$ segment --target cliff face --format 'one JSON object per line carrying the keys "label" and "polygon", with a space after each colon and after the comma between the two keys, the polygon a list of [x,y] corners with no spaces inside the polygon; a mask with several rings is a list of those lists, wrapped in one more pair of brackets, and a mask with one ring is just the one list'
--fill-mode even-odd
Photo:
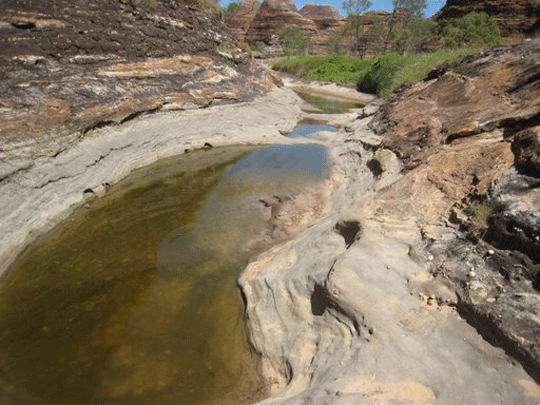
{"label": "cliff face", "polygon": [[219,101],[238,100],[261,91],[269,83],[264,75],[253,70],[248,59],[244,59],[228,33],[219,14],[202,7],[195,1],[157,0],[58,0],[49,3],[36,0],[23,0],[16,2],[3,1],[0,6],[0,152],[2,159],[0,178],[31,164],[36,155],[57,153],[79,139],[90,129],[128,120],[141,113],[162,110],[199,108]]}
{"label": "cliff face", "polygon": [[534,0],[478,0],[474,1],[462,0],[448,0],[443,8],[435,17],[439,24],[444,26],[452,22],[457,18],[461,17],[473,11],[479,12],[484,11],[495,19],[502,31],[503,36],[532,33],[540,29],[540,5]]}

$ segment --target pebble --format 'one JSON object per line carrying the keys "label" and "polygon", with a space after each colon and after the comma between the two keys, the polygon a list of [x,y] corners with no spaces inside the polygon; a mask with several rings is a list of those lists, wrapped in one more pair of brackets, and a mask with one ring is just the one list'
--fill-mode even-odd
{"label": "pebble", "polygon": [[476,276],[476,272],[472,270],[470,271],[469,271],[468,275],[470,278],[474,278]]}

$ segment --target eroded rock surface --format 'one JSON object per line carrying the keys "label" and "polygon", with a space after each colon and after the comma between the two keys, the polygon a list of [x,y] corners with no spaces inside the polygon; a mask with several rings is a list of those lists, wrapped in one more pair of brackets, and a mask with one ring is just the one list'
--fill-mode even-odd
{"label": "eroded rock surface", "polygon": [[[538,181],[530,172],[523,173],[523,166],[535,168],[537,146],[531,141],[539,111],[539,89],[535,73],[540,49],[537,43],[526,43],[475,55],[453,70],[407,89],[372,118],[373,105],[345,117],[331,147],[334,165],[331,178],[333,186],[330,215],[297,232],[296,237],[253,260],[239,280],[247,300],[250,338],[257,352],[262,354],[263,371],[273,395],[260,404],[289,404],[320,403],[345,404],[405,403],[412,404],[499,403],[535,404],[540,400],[538,335],[540,331]],[[488,215],[482,220],[482,204],[489,204]]]}
{"label": "eroded rock surface", "polygon": [[3,2],[1,6],[0,29],[0,155],[2,159],[0,179],[22,168],[30,166],[37,157],[56,154],[76,143],[91,129],[127,121],[141,114],[163,110],[185,110],[201,108],[217,103],[247,100],[266,91],[273,83],[273,79],[261,70],[255,69],[236,47],[219,14],[200,6],[198,2],[165,0],[155,1],[76,1],[58,0],[52,3],[28,0],[17,2]]}
{"label": "eroded rock surface", "polygon": [[[0,237],[2,248],[0,252],[0,272],[3,272],[19,251],[38,234],[45,232],[68,215],[73,207],[96,195],[103,195],[109,185],[118,181],[135,169],[155,162],[156,160],[206,147],[240,144],[277,144],[294,141],[286,138],[281,134],[293,129],[300,114],[300,102],[292,92],[275,89],[269,94],[254,101],[187,111],[173,111],[138,118],[120,126],[90,131],[86,137],[68,149],[51,156],[44,156],[33,161],[29,167],[14,172],[0,182]],[[10,164],[3,160],[1,164]]]}
{"label": "eroded rock surface", "polygon": [[540,44],[536,41],[529,41],[513,46],[502,46],[467,58],[457,67],[434,73],[436,77],[422,81],[405,90],[393,101],[380,111],[371,126],[376,133],[385,134],[384,146],[396,152],[409,168],[413,167],[426,160],[431,154],[442,149],[456,139],[484,133],[497,132],[508,138],[519,131],[537,125],[540,112],[540,100],[538,96],[540,85],[538,55],[540,51]]}

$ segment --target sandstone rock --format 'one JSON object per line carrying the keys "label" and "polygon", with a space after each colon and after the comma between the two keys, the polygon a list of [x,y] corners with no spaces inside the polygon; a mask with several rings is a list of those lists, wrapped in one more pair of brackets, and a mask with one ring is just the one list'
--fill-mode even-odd
{"label": "sandstone rock", "polygon": [[395,151],[407,167],[411,168],[426,160],[431,154],[457,139],[491,131],[498,129],[508,136],[532,124],[540,111],[540,104],[537,97],[540,82],[537,75],[539,65],[540,43],[531,41],[511,46],[500,47],[468,57],[456,68],[448,70],[440,77],[418,83],[407,89],[377,113],[371,125],[375,132],[385,134],[384,146]]}
{"label": "sandstone rock", "polygon": [[319,30],[322,30],[339,25],[342,19],[340,13],[333,6],[325,5],[305,4],[299,12],[301,15],[315,22]]}
{"label": "sandstone rock", "polygon": [[227,16],[227,24],[232,34],[234,34],[239,40],[243,41],[245,40],[245,36],[249,29],[253,20],[257,14],[261,6],[260,2],[256,0],[243,0],[240,5],[238,9],[232,14]]}
{"label": "sandstone rock", "polygon": [[293,26],[298,28],[303,31],[312,33],[316,31],[316,24],[311,20],[299,14],[292,0],[265,0],[259,9],[246,34],[246,40],[250,43],[254,43],[260,41],[269,43],[273,35],[275,35],[280,28],[284,26]]}
{"label": "sandstone rock", "polygon": [[530,128],[520,132],[515,135],[512,145],[512,150],[515,156],[515,163],[517,167],[527,173],[540,177],[540,126],[535,126],[537,127]]}
{"label": "sandstone rock", "polygon": [[479,12],[484,11],[493,17],[496,21],[501,29],[504,36],[517,35],[525,33],[532,33],[539,28],[540,8],[537,3],[527,0],[498,0],[494,1],[486,0],[481,0],[472,2],[464,0],[448,0],[445,5],[435,17],[439,24],[444,25],[451,23],[457,19],[473,11]]}
{"label": "sandstone rock", "polygon": [[38,156],[54,155],[76,143],[91,129],[124,122],[142,114],[161,110],[204,108],[211,103],[230,102],[253,97],[266,91],[276,83],[265,70],[254,67],[242,53],[238,52],[219,15],[188,2],[172,0],[161,0],[152,5],[144,2],[78,1],[57,0],[51,6],[35,0],[1,7],[3,22],[20,22],[0,31],[1,67],[0,84],[0,158],[6,160],[0,178],[16,172]]}

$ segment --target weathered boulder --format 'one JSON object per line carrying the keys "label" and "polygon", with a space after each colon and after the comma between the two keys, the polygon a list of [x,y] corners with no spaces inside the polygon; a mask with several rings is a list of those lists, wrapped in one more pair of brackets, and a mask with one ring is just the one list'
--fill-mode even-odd
{"label": "weathered boulder", "polygon": [[540,6],[537,2],[530,0],[479,0],[475,1],[459,0],[448,0],[445,5],[435,17],[438,23],[444,26],[471,12],[485,12],[494,18],[501,29],[504,36],[517,35],[525,33],[532,33],[540,29]]}

